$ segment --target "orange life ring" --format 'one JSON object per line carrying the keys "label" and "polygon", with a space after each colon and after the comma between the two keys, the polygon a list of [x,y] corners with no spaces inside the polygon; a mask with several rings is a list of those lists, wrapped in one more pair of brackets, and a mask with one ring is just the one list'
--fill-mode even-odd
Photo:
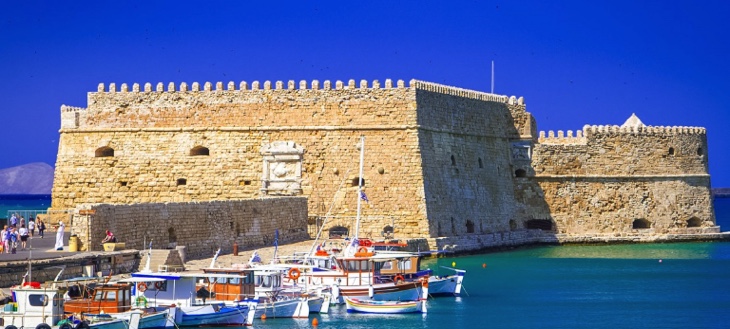
{"label": "orange life ring", "polygon": [[146,283],[145,282],[141,282],[139,283],[138,283],[137,287],[140,292],[144,292],[146,291],[148,287]]}
{"label": "orange life ring", "polygon": [[366,247],[362,246],[358,248],[357,252],[360,253],[367,253],[368,251],[368,249]]}
{"label": "orange life ring", "polygon": [[159,281],[157,283],[156,281],[154,285],[157,290],[161,290],[163,286],[163,282]]}
{"label": "orange life ring", "polygon": [[427,276],[425,276],[419,279],[421,282],[423,287],[428,288],[429,277]]}
{"label": "orange life ring", "polygon": [[297,280],[300,277],[301,273],[299,269],[295,268],[291,268],[288,272],[288,277],[293,280]]}
{"label": "orange life ring", "polygon": [[405,281],[405,278],[401,275],[399,274],[394,277],[394,281],[396,284],[400,284]]}

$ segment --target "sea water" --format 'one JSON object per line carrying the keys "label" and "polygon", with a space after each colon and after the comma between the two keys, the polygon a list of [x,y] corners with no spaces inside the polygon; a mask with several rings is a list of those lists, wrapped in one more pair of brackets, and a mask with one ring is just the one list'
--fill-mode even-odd
{"label": "sea water", "polygon": [[[441,297],[428,300],[427,314],[377,315],[347,313],[344,306],[331,308],[329,314],[314,315],[307,319],[271,319],[254,321],[254,328],[312,328],[312,319],[316,317],[320,328],[354,329],[369,328],[581,328],[730,328],[730,242],[691,242],[687,243],[633,244],[590,246],[555,246],[520,248],[510,251],[424,260],[422,265],[448,275],[443,266],[467,269],[462,295],[458,297]],[[723,231],[730,229],[730,199],[717,198],[715,202],[716,218]]]}
{"label": "sea water", "polygon": [[[25,211],[39,211],[44,214],[51,204],[51,195],[12,195],[0,195],[0,222],[4,223],[5,219],[9,218],[10,213],[17,212],[21,214],[25,214]],[[36,212],[30,212],[29,215],[35,216]]]}
{"label": "sea water", "polygon": [[[255,320],[253,328],[313,328],[312,321],[315,317],[319,324],[317,328],[355,329],[366,328],[572,328],[730,328],[730,242],[685,242],[681,243],[526,247],[509,251],[425,260],[422,265],[444,274],[449,274],[442,266],[453,266],[467,270],[461,297],[441,297],[428,300],[428,314],[374,315],[347,313],[344,306],[332,307],[329,314],[312,315],[309,319],[279,319]],[[730,230],[730,199],[717,198],[714,203],[717,223],[725,231]]]}

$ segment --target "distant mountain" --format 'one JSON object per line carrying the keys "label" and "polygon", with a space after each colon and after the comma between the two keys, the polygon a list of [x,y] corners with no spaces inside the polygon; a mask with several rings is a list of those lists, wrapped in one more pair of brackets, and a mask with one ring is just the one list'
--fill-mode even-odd
{"label": "distant mountain", "polygon": [[54,168],[46,163],[38,162],[4,169],[0,169],[0,194],[51,194],[54,175]]}
{"label": "distant mountain", "polygon": [[713,188],[712,191],[712,195],[715,197],[726,198],[730,198],[730,188]]}

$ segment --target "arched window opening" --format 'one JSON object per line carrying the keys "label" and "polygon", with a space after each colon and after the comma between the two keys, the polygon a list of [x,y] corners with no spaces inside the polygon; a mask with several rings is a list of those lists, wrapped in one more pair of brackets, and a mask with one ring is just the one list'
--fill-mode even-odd
{"label": "arched window opening", "polygon": [[651,228],[651,222],[645,219],[635,219],[632,224],[632,229],[647,229]]}
{"label": "arched window opening", "polygon": [[517,169],[515,172],[515,177],[521,178],[526,177],[526,171],[523,169]]}
{"label": "arched window opening", "polygon": [[101,147],[95,150],[95,157],[113,157],[114,155],[114,149],[113,149],[109,147]]}
{"label": "arched window opening", "polygon": [[453,166],[457,165],[456,164],[455,158],[452,154],[450,158],[451,160],[451,165]]}
{"label": "arched window opening", "polygon": [[190,150],[190,156],[209,156],[209,149],[205,147],[201,146],[196,146]]}
{"label": "arched window opening", "polygon": [[[351,186],[356,187],[356,186],[360,186],[360,178],[358,177],[354,178],[353,178],[351,182]],[[362,182],[362,186],[365,186],[365,181],[363,177]]]}
{"label": "arched window opening", "polygon": [[553,231],[553,228],[552,221],[548,219],[532,219],[525,222],[526,229],[539,229],[545,231]]}
{"label": "arched window opening", "polygon": [[185,185],[187,184],[187,180],[184,178],[178,178],[176,182],[177,186]]}
{"label": "arched window opening", "polygon": [[479,168],[483,168],[483,163],[481,158],[478,158],[478,162]]}
{"label": "arched window opening", "polygon": [[700,146],[700,148],[697,148],[697,155],[699,156],[703,156],[703,150]]}
{"label": "arched window opening", "polygon": [[673,147],[670,147],[668,151],[668,155],[673,156],[675,155],[675,151]]}
{"label": "arched window opening", "polygon": [[392,226],[388,225],[384,227],[382,232],[382,236],[387,239],[392,239],[394,234],[394,229]]}
{"label": "arched window opening", "polygon": [[474,233],[474,224],[471,220],[467,220],[466,225],[466,229],[467,233]]}
{"label": "arched window opening", "polygon": [[349,229],[343,226],[335,226],[329,229],[329,238],[344,238],[348,236],[349,230]]}
{"label": "arched window opening", "polygon": [[691,217],[687,222],[687,227],[701,227],[703,221],[696,217]]}

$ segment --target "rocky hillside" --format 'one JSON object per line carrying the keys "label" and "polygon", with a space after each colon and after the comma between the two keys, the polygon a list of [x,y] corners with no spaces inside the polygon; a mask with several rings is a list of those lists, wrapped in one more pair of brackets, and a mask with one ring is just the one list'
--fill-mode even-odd
{"label": "rocky hillside", "polygon": [[54,168],[46,163],[37,162],[4,169],[0,169],[0,194],[51,194],[54,174]]}

